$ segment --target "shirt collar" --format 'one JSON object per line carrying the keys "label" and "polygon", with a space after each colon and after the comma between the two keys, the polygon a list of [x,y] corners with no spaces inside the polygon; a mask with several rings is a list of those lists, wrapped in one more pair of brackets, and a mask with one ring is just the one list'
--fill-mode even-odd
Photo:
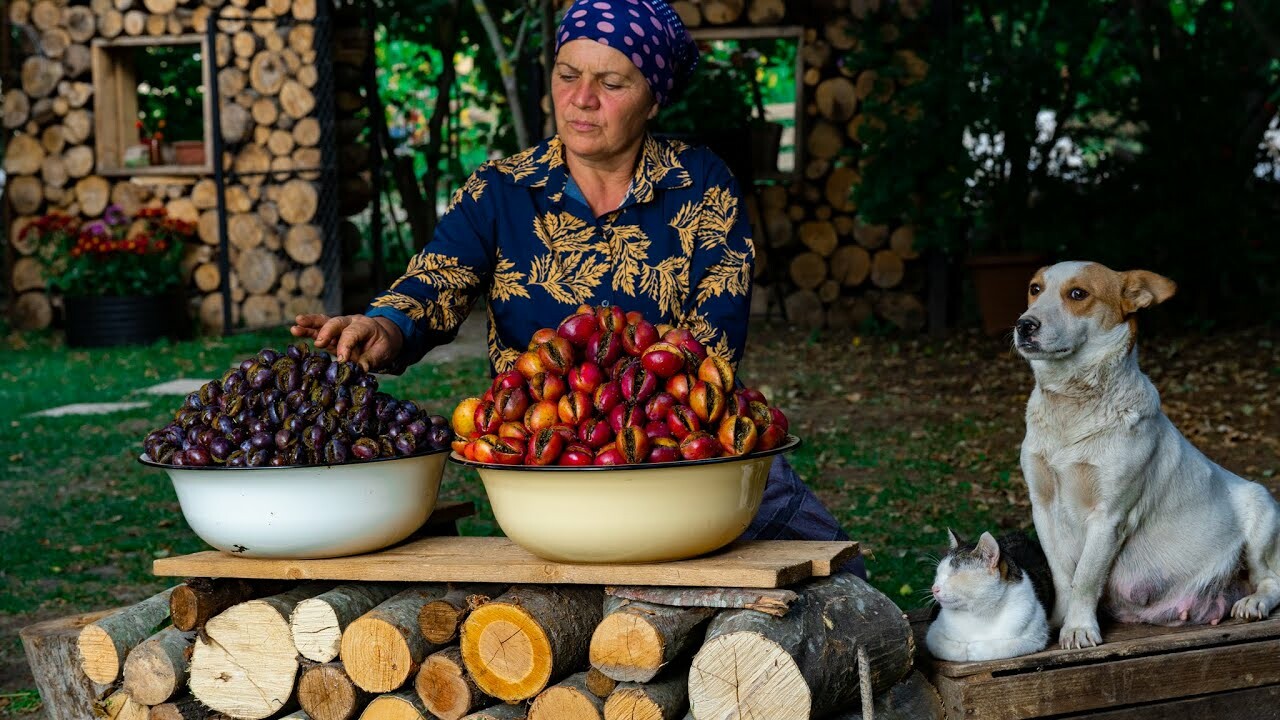
{"label": "shirt collar", "polygon": [[[650,202],[654,197],[655,191],[683,188],[693,184],[688,171],[680,162],[679,156],[688,146],[680,141],[656,138],[646,134],[641,150],[641,156],[634,175],[629,201],[623,204]],[[563,144],[557,134],[536,146],[494,163],[496,169],[511,182],[519,186],[545,189],[555,199],[562,197],[568,181],[568,170],[564,160]]]}

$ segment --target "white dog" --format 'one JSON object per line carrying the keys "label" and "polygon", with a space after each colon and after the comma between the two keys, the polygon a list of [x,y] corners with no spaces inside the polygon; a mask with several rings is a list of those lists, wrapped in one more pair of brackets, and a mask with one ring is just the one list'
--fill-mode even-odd
{"label": "white dog", "polygon": [[1162,412],[1158,391],[1137,365],[1135,312],[1173,296],[1175,283],[1148,271],[1116,272],[1096,263],[1065,262],[1040,270],[1029,284],[1029,308],[1016,323],[1015,347],[1031,364],[1037,384],[1028,402],[1021,464],[1030,492],[1035,526],[1051,567],[1056,595],[1053,623],[1061,626],[1059,641],[1063,648],[1091,647],[1102,642],[1097,617],[1099,604],[1119,621],[1166,625],[1216,623],[1228,614],[1241,619],[1265,619],[1280,600],[1280,511],[1266,488],[1245,480],[1213,463],[1187,441]]}

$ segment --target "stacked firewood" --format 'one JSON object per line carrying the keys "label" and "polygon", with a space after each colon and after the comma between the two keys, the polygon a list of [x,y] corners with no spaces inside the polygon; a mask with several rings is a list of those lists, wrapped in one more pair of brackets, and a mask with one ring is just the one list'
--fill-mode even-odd
{"label": "stacked firewood", "polygon": [[77,634],[83,672],[104,691],[96,706],[99,716],[116,719],[197,720],[228,718],[255,720],[298,712],[315,720],[383,719],[568,720],[787,718],[941,718],[938,696],[912,669],[914,645],[907,620],[889,599],[852,575],[836,574],[787,589],[608,587],[585,585],[413,585],[389,583],[301,583],[196,579],[88,624]]}
{"label": "stacked firewood", "polygon": [[86,5],[62,0],[13,0],[6,5],[23,54],[20,84],[4,92],[0,113],[3,131],[12,134],[4,160],[12,222],[8,230],[14,322],[22,328],[46,327],[53,319],[52,307],[33,255],[35,248],[20,233],[40,214],[57,212],[90,221],[114,203],[131,215],[143,207],[165,207],[171,216],[197,224],[200,244],[190,248],[183,265],[195,297],[193,311],[208,329],[223,327],[222,272],[218,257],[218,197],[211,169],[202,176],[187,168],[130,170],[103,167],[103,133],[113,137],[122,118],[94,118],[93,43],[103,41],[105,49],[163,44],[205,34],[211,13],[219,17],[210,70],[217,85],[221,134],[227,144],[223,165],[235,174],[225,190],[233,323],[256,327],[276,325],[300,312],[321,312],[328,287],[319,263],[324,243],[317,216],[321,126],[318,116],[316,24],[317,0],[93,0]]}

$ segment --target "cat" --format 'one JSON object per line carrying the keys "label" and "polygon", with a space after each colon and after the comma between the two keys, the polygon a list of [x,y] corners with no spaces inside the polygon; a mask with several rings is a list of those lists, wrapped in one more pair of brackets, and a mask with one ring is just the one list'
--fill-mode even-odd
{"label": "cat", "polygon": [[1040,544],[1023,533],[1012,533],[997,539],[985,531],[975,545],[966,543],[948,529],[950,548],[937,567],[932,593],[940,609],[926,636],[926,645],[935,658],[952,661],[969,661],[1003,659],[1037,652],[1045,648],[1050,638],[1048,618],[1051,614],[1054,595],[1051,573]]}

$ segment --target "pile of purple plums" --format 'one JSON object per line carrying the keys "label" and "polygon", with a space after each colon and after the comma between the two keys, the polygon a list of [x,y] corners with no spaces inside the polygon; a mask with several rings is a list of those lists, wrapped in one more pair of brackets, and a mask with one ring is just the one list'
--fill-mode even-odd
{"label": "pile of purple plums", "polygon": [[427,414],[413,402],[398,400],[378,390],[378,379],[354,363],[335,360],[327,353],[299,344],[287,347],[284,353],[266,348],[187,396],[170,424],[147,435],[142,446],[149,461],[176,466],[277,467],[308,465],[331,465],[422,454],[447,448],[454,436],[447,418]]}

